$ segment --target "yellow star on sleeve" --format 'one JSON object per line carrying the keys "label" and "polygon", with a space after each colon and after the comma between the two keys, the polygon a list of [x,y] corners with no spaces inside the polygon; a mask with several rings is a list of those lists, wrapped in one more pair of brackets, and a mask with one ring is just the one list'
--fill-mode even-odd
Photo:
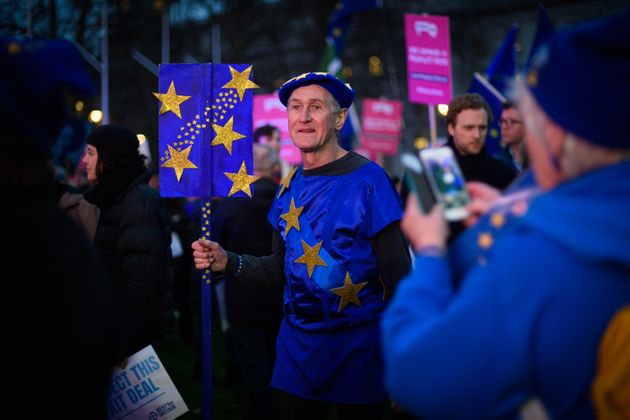
{"label": "yellow star on sleeve", "polygon": [[302,256],[295,260],[295,262],[300,263],[306,264],[308,272],[309,278],[311,278],[314,270],[315,266],[328,266],[321,258],[319,254],[323,241],[319,242],[312,247],[311,247],[303,240],[301,240],[302,246],[304,253]]}
{"label": "yellow star on sleeve", "polygon": [[234,141],[247,137],[239,133],[233,131],[233,117],[231,117],[225,125],[226,126],[221,126],[217,124],[212,124],[212,127],[216,133],[216,136],[212,142],[210,146],[224,145],[230,155],[232,154],[232,144]]}
{"label": "yellow star on sleeve", "polygon": [[184,169],[195,169],[198,167],[188,159],[192,146],[192,145],[183,150],[179,152],[175,149],[169,145],[167,145],[171,157],[165,162],[160,167],[167,168],[173,168],[175,172],[178,182],[180,181],[184,171]]}
{"label": "yellow star on sleeve", "polygon": [[329,291],[341,297],[340,303],[338,309],[338,313],[339,313],[348,306],[349,303],[353,303],[358,306],[361,306],[361,303],[358,294],[363,287],[368,283],[364,282],[356,284],[353,283],[348,273],[346,273],[345,281],[343,286],[331,289]]}
{"label": "yellow star on sleeve", "polygon": [[493,244],[494,242],[493,238],[491,234],[487,232],[484,232],[479,234],[478,239],[478,244],[481,248],[486,249],[490,248]]}
{"label": "yellow star on sleeve", "polygon": [[288,212],[279,216],[286,221],[285,234],[287,236],[291,228],[293,228],[298,231],[300,231],[299,217],[304,209],[304,205],[298,208],[295,207],[294,199],[291,197],[290,208]]}
{"label": "yellow star on sleeve", "polygon": [[505,223],[505,218],[504,214],[499,212],[496,212],[491,215],[490,222],[492,226],[498,229],[500,229]]}
{"label": "yellow star on sleeve", "polygon": [[254,182],[260,178],[257,176],[248,175],[244,161],[243,161],[238,173],[224,173],[228,178],[233,181],[233,184],[228,195],[229,197],[239,191],[244,191],[251,199],[251,190],[250,185]]}
{"label": "yellow star on sleeve", "polygon": [[281,187],[277,197],[279,198],[285,190],[289,188],[291,181],[292,178],[296,171],[296,167],[293,165],[290,169],[289,173],[280,181]]}
{"label": "yellow star on sleeve", "polygon": [[153,93],[162,103],[159,113],[161,115],[169,111],[171,111],[181,119],[182,118],[180,109],[180,105],[187,100],[191,98],[191,96],[179,95],[178,96],[175,88],[174,81],[172,81],[168,89],[167,93],[163,94],[154,92]]}
{"label": "yellow star on sleeve", "polygon": [[252,68],[251,65],[242,72],[239,72],[231,66],[229,66],[232,78],[229,82],[221,88],[233,88],[237,90],[240,100],[242,101],[244,93],[246,89],[259,88],[256,84],[249,79]]}

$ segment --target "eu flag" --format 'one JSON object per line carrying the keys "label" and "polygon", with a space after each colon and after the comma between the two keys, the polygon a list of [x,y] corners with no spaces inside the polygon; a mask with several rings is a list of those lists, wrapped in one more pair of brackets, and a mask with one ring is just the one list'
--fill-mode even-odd
{"label": "eu flag", "polygon": [[165,197],[202,197],[244,195],[252,196],[250,185],[253,181],[252,152],[252,94],[250,89],[258,87],[250,80],[252,66],[248,65],[212,64],[161,64],[159,71],[159,92],[153,94],[160,100],[159,123],[159,155],[161,195]]}
{"label": "eu flag", "polygon": [[[381,7],[382,0],[340,0],[336,5],[328,23],[326,37],[327,46],[319,68],[343,80],[341,73],[342,66],[341,59],[349,26],[355,14],[370,9]],[[342,147],[349,150],[352,149],[352,141],[360,127],[357,114],[352,106],[349,111],[348,118],[339,134],[339,142]]]}
{"label": "eu flag", "polygon": [[[507,92],[510,87],[510,83],[515,79],[517,72],[517,62],[515,45],[518,31],[518,26],[514,23],[509,32],[493,58],[486,71],[486,76],[488,80],[502,95],[507,96]],[[494,116],[498,118],[500,116]]]}
{"label": "eu flag", "polygon": [[485,78],[480,74],[475,71],[468,92],[472,93],[476,93],[482,96],[489,105],[493,115],[488,124],[488,132],[486,140],[486,150],[488,154],[493,155],[499,153],[501,149],[500,126],[500,119],[502,111],[502,105],[507,99]]}
{"label": "eu flag", "polygon": [[554,26],[543,5],[539,3],[538,11],[538,15],[537,24],[534,37],[528,58],[526,64],[525,69],[529,69],[532,60],[536,50],[548,40],[554,32]]}

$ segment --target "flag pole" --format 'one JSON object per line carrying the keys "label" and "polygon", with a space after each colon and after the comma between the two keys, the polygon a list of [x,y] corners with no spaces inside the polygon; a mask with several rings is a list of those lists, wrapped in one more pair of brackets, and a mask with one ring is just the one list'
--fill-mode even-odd
{"label": "flag pole", "polygon": [[437,145],[437,136],[436,123],[435,106],[432,104],[428,104],[428,115],[429,119],[430,137],[430,141],[431,147],[436,147]]}

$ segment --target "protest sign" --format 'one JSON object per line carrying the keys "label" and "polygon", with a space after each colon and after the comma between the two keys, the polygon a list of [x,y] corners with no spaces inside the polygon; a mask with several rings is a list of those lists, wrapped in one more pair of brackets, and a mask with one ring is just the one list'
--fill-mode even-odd
{"label": "protest sign", "polygon": [[165,420],[174,419],[187,412],[188,408],[165,369],[152,346],[147,346],[142,350],[129,357],[124,369],[116,367],[106,396],[107,416],[109,420],[134,419]]}

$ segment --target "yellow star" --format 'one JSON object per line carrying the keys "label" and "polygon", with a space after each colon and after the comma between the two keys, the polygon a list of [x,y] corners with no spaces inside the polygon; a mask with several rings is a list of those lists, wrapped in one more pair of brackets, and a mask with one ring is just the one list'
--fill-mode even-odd
{"label": "yellow star", "polygon": [[233,131],[233,117],[231,117],[225,125],[221,126],[217,124],[212,124],[212,127],[216,133],[216,136],[212,142],[210,146],[224,145],[230,155],[232,154],[232,144],[234,141],[247,137],[239,133]]}
{"label": "yellow star", "polygon": [[192,146],[192,145],[183,150],[179,152],[175,149],[169,145],[167,145],[169,150],[170,158],[160,166],[166,168],[173,168],[175,172],[178,182],[180,181],[184,171],[184,169],[195,169],[198,167],[188,159]]}
{"label": "yellow star", "polygon": [[251,65],[242,72],[239,72],[235,69],[230,66],[229,67],[232,77],[231,81],[224,85],[222,88],[233,88],[237,90],[240,100],[242,101],[245,90],[253,88],[260,88],[256,84],[249,79],[252,67]]}
{"label": "yellow star", "polygon": [[295,207],[294,199],[291,197],[290,208],[288,212],[279,216],[286,221],[285,234],[287,236],[291,228],[293,228],[297,231],[300,231],[299,217],[304,209],[304,205],[298,208]]}
{"label": "yellow star", "polygon": [[505,223],[505,217],[503,213],[498,212],[491,214],[491,220],[490,218],[491,224],[492,226],[498,229],[502,227]]}
{"label": "yellow star", "polygon": [[485,233],[480,233],[478,237],[478,244],[481,248],[486,249],[490,248],[493,244],[493,239],[490,233],[484,232]]}
{"label": "yellow star", "polygon": [[346,273],[345,281],[343,286],[331,289],[329,291],[341,297],[340,303],[338,309],[339,314],[343,309],[347,307],[349,303],[353,303],[358,306],[361,306],[361,303],[359,299],[358,294],[363,287],[368,283],[364,282],[356,284],[352,283],[349,273]]}
{"label": "yellow star", "polygon": [[327,266],[327,264],[323,261],[319,255],[320,249],[322,245],[323,241],[319,242],[312,247],[311,247],[303,240],[301,240],[302,246],[304,253],[302,256],[295,260],[295,262],[300,263],[307,264],[308,274],[310,279],[314,270],[315,266]]}
{"label": "yellow star", "polygon": [[175,88],[174,81],[171,81],[171,83],[166,94],[157,93],[153,92],[153,93],[162,103],[159,113],[161,115],[169,111],[171,111],[181,119],[180,105],[187,100],[191,98],[191,96],[178,95]]}
{"label": "yellow star", "polygon": [[296,171],[296,167],[295,166],[291,166],[289,173],[280,182],[281,186],[280,190],[277,197],[280,197],[283,192],[290,187],[291,180]]}
{"label": "yellow star", "polygon": [[250,185],[254,182],[260,178],[257,176],[248,175],[244,161],[243,161],[238,173],[224,173],[228,178],[233,181],[233,184],[228,195],[229,197],[239,191],[244,191],[251,199],[251,190]]}

